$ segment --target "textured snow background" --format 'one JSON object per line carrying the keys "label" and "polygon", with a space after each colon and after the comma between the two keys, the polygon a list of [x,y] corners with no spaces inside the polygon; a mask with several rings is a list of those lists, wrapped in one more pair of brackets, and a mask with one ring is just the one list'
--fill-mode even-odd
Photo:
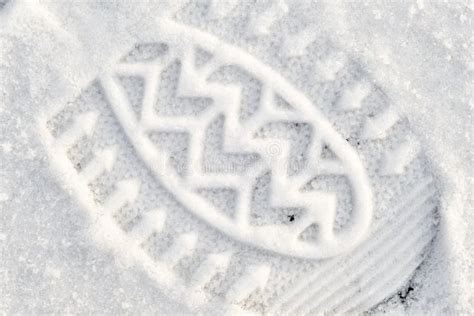
{"label": "textured snow background", "polygon": [[[146,312],[174,313],[187,311],[177,302],[169,301],[144,274],[115,265],[113,258],[95,247],[84,233],[88,224],[83,212],[59,186],[49,170],[49,163],[36,131],[36,119],[39,113],[56,104],[63,104],[79,91],[105,67],[140,39],[142,30],[152,28],[153,22],[163,12],[164,4],[141,1],[101,2],[32,1],[0,0],[0,311],[7,313],[103,313]],[[430,159],[442,194],[440,231],[433,252],[413,280],[414,288],[403,305],[397,295],[377,310],[421,314],[474,313],[474,253],[473,156],[472,151],[474,70],[473,1],[400,1],[359,1],[319,2],[287,1],[297,17],[314,21],[329,38],[348,51],[359,56],[360,61],[375,78],[402,113],[407,116]]]}

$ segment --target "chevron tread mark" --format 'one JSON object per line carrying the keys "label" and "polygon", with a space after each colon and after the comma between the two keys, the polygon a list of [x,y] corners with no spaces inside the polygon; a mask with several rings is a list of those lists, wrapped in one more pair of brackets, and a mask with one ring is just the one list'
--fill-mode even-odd
{"label": "chevron tread mark", "polygon": [[[141,267],[161,286],[178,299],[189,298],[193,308],[204,311],[223,306],[223,311],[285,314],[290,313],[364,312],[396,291],[422,261],[437,229],[429,223],[436,216],[437,194],[416,137],[405,130],[406,124],[395,111],[374,96],[378,90],[367,75],[358,72],[349,56],[330,47],[324,52],[315,52],[314,42],[324,43],[313,31],[313,25],[300,26],[300,31],[277,35],[284,27],[291,7],[283,1],[270,1],[251,14],[246,4],[233,1],[201,3],[170,2],[165,19],[157,23],[157,39],[133,46],[111,71],[105,72],[72,103],[42,118],[41,135],[65,183],[90,215],[93,237],[128,262]],[[233,47],[202,31],[227,32],[240,27]],[[309,73],[316,70],[310,79],[311,89],[291,80],[294,73]],[[276,46],[282,48],[281,62],[267,66],[251,54],[268,62]],[[249,17],[244,29],[234,18],[243,12]],[[393,262],[400,263],[397,269],[390,269]],[[193,17],[200,14],[205,18],[198,21]],[[344,278],[348,286],[341,289]],[[417,250],[407,257],[409,249]]]}

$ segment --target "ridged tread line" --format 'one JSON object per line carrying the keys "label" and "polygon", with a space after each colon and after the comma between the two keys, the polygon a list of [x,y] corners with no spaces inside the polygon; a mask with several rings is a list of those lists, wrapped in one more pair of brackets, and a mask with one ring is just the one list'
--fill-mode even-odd
{"label": "ridged tread line", "polygon": [[[349,308],[345,307],[340,309],[343,310],[343,313],[351,313],[355,310],[367,310],[373,307],[380,302],[385,298],[389,297],[390,293],[388,295],[381,290],[386,284],[397,284],[392,288],[398,289],[405,284],[407,280],[403,277],[404,273],[402,272],[407,270],[414,271],[422,263],[426,256],[420,255],[413,252],[412,254],[412,258],[406,261],[405,265],[400,265],[397,273],[394,273],[391,278],[387,278],[387,280],[374,289],[370,289],[368,295],[365,296],[366,301],[361,301],[355,300],[356,303],[352,303],[352,307]],[[429,242],[433,240],[434,236],[431,236],[431,238],[427,238],[427,241],[424,247],[428,247]]]}
{"label": "ridged tread line", "polygon": [[[286,299],[277,303],[273,308],[283,307],[283,310],[289,310],[300,301],[308,299],[313,292],[311,291],[312,283],[319,282],[318,277],[323,274],[323,279],[331,276],[331,274],[326,272],[333,270],[337,266],[342,264],[346,265],[342,259],[335,259],[328,265],[321,270],[305,284],[292,291],[293,294],[285,295]],[[353,262],[357,262],[363,259],[369,251],[376,247],[394,234],[398,233],[397,228],[403,224],[405,219],[412,215],[410,208],[402,213],[403,217],[398,217],[397,225],[391,230],[385,230],[385,225],[389,220],[388,218],[384,224],[383,222],[373,235],[374,237],[364,244],[351,260]],[[430,185],[432,180],[428,179],[426,182],[418,186],[418,188],[413,191],[406,200],[397,206],[398,210],[414,200]],[[295,296],[299,298],[296,301],[292,300]]]}
{"label": "ridged tread line", "polygon": [[[335,294],[339,295],[339,291],[342,287],[347,289],[342,279],[346,275],[342,273],[350,271],[354,266],[358,267],[354,271],[351,271],[351,275],[356,275],[359,277],[354,277],[354,281],[358,279],[362,276],[369,270],[369,265],[362,264],[365,257],[363,257],[351,264],[345,264],[343,269],[338,275],[329,273],[324,287],[318,287],[316,291],[310,297],[305,300],[305,304],[310,300],[310,304],[319,306],[324,303],[325,305]],[[403,230],[392,230],[388,246],[374,256],[376,258],[371,260],[372,265],[376,264],[376,260],[380,259],[379,262],[385,262],[384,258],[397,248],[401,241],[409,234],[416,230],[418,224],[428,216],[432,209],[428,211],[418,213],[410,224],[404,227]],[[415,208],[410,208],[413,210],[417,210],[426,203],[428,199],[432,197],[432,194],[427,194],[426,200],[425,200]],[[302,309],[304,304],[300,304],[298,307],[293,309],[292,311]],[[382,245],[386,245],[383,242]]]}
{"label": "ridged tread line", "polygon": [[[390,269],[388,269],[397,259],[404,258],[407,251],[413,251],[413,249],[423,249],[426,245],[426,243],[422,245],[418,244],[418,241],[423,241],[426,239],[426,235],[430,235],[430,240],[432,237],[432,232],[431,225],[424,226],[422,232],[417,231],[419,223],[425,220],[429,215],[435,206],[431,207],[428,207],[429,211],[423,212],[423,216],[412,224],[410,228],[399,235],[391,249],[384,249],[384,252],[378,255],[379,262],[372,262],[371,265],[364,265],[363,271],[357,273],[359,277],[356,278],[352,283],[356,287],[342,286],[332,291],[332,293],[324,303],[317,306],[308,312],[311,313],[321,311],[329,311],[340,305],[346,300],[350,300],[359,290],[372,284],[381,284],[382,287],[386,284],[380,281],[379,277],[385,273],[390,273]],[[403,246],[399,248],[396,247],[400,242],[403,239],[410,233],[419,235],[415,238],[411,238],[409,242],[403,243]],[[396,251],[395,254],[390,254],[395,247]],[[389,259],[383,260],[389,256],[383,256],[386,255],[391,255]],[[414,251],[418,256],[419,252]],[[333,284],[341,284],[336,282]],[[306,308],[304,312],[306,315]]]}
{"label": "ridged tread line", "polygon": [[[294,305],[295,301],[292,304],[290,301],[292,297],[298,296],[299,300],[304,299],[304,295],[308,295],[308,288],[310,288],[312,283],[322,274],[327,275],[327,272],[343,262],[341,259],[334,259],[330,265],[328,265],[321,270],[307,282],[303,285],[301,285],[291,291],[291,293],[285,295],[285,298],[280,299],[280,301],[276,303],[275,308],[282,306]],[[351,259],[359,258],[365,256],[365,252],[369,252],[373,244],[377,245],[387,239],[392,231],[383,230],[389,219],[380,225],[380,226],[373,235],[377,238],[373,238],[363,245],[358,253]],[[404,202],[401,202],[396,209],[400,209],[412,201],[428,187],[431,183],[433,179],[426,179],[425,182],[419,185],[412,191],[408,195]],[[412,214],[407,211],[401,219],[404,219]],[[303,292],[302,296],[297,294]]]}

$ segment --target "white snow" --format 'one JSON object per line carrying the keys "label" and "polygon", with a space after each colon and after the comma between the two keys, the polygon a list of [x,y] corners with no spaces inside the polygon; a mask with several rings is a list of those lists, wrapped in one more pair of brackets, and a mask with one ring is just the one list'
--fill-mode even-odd
{"label": "white snow", "polygon": [[[41,115],[65,104],[94,78],[110,69],[113,62],[138,40],[146,41],[157,19],[166,13],[164,8],[179,9],[178,0],[170,5],[135,1],[103,1],[99,2],[46,0],[42,1],[10,0],[0,10],[0,232],[0,311],[7,313],[115,313],[137,311],[144,313],[170,313],[187,312],[186,308],[155,287],[153,281],[126,267],[117,267],[113,258],[94,246],[87,235],[88,221],[82,209],[59,186],[49,170],[51,162],[38,136],[37,121]],[[413,280],[419,287],[404,307],[394,299],[378,307],[380,312],[426,314],[474,313],[474,264],[473,143],[474,71],[472,25],[474,4],[468,1],[441,2],[437,1],[350,1],[304,2],[295,0],[275,3],[274,12],[266,18],[264,24],[251,24],[252,32],[264,33],[288,11],[294,20],[311,21],[311,29],[316,29],[358,59],[395,104],[400,115],[408,119],[435,172],[441,196],[439,212],[441,229],[432,252]],[[110,207],[116,208],[118,204],[137,197],[139,184],[133,179],[124,183]],[[329,81],[345,61],[345,56],[335,56],[318,65]],[[284,50],[289,54],[297,57],[305,47],[306,39],[312,35],[303,33],[301,38],[295,37],[297,44]],[[76,128],[77,133],[89,132],[94,122],[92,115]],[[371,135],[380,135],[376,116],[365,131]],[[363,101],[367,90],[359,87],[354,92],[359,102]],[[228,7],[213,12],[217,17],[232,11]],[[211,264],[227,265],[224,254]],[[401,160],[412,149],[403,147],[399,151]],[[401,161],[393,161],[393,168],[399,170]],[[390,113],[384,120],[391,121],[394,114]],[[113,154],[109,151],[107,160],[113,160]],[[112,231],[109,238],[115,238]]]}

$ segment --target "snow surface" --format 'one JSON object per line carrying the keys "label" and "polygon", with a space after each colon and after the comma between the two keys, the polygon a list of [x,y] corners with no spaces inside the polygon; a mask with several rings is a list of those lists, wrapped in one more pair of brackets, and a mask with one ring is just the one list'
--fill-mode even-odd
{"label": "snow surface", "polygon": [[[52,105],[65,103],[128,48],[141,38],[141,30],[152,27],[153,21],[161,15],[166,4],[133,1],[113,2],[26,1],[11,0],[0,6],[0,247],[0,311],[7,313],[41,313],[80,312],[123,313],[127,312],[160,313],[187,312],[179,302],[170,301],[147,277],[125,267],[118,267],[110,256],[97,249],[84,233],[88,223],[80,208],[58,184],[51,174],[46,153],[38,137],[36,122],[38,115]],[[474,287],[473,264],[474,245],[473,186],[472,125],[474,73],[472,23],[474,4],[468,1],[419,1],[353,1],[319,2],[311,6],[305,1],[286,1],[296,18],[314,21],[321,32],[340,46],[353,53],[382,87],[403,115],[407,117],[435,171],[442,198],[439,211],[441,230],[432,253],[413,280],[416,290],[408,296],[408,304],[401,304],[397,296],[378,309],[382,312],[422,314],[474,313]]]}

